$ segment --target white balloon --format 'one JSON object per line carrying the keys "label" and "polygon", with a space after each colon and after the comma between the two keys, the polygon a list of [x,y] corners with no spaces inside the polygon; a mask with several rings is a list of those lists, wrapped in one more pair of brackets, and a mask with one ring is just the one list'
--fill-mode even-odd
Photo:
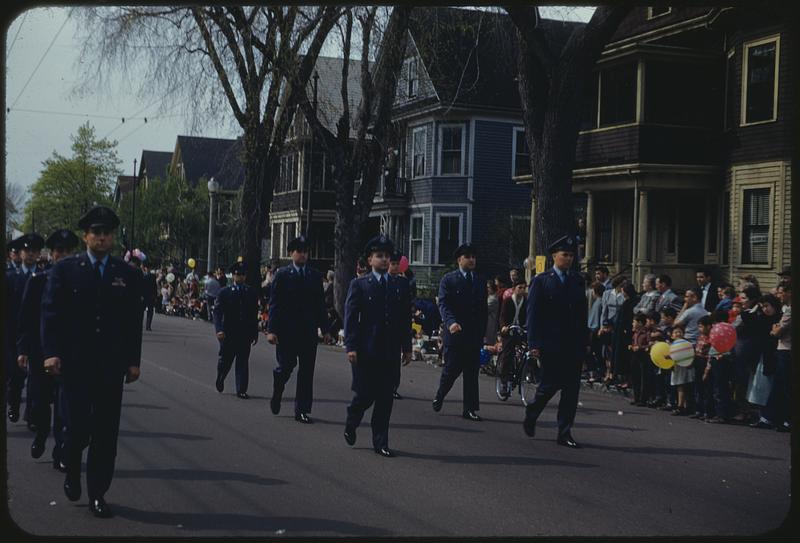
{"label": "white balloon", "polygon": [[167,281],[170,283],[172,283],[175,279],[175,275],[172,273],[168,273],[166,277]]}

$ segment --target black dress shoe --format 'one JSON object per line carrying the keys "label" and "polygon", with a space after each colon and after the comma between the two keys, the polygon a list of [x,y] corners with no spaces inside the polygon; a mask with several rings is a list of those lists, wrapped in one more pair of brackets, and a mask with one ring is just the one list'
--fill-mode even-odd
{"label": "black dress shoe", "polygon": [[582,447],[572,438],[572,436],[568,434],[567,436],[563,437],[559,437],[557,440],[557,444],[559,445],[577,449]]}
{"label": "black dress shoe", "polygon": [[81,491],[80,478],[71,479],[68,475],[65,480],[63,488],[66,496],[70,501],[75,501],[79,500],[81,495]]}
{"label": "black dress shoe", "polygon": [[443,400],[439,399],[434,399],[432,403],[433,411],[437,412],[441,411],[443,403]]}
{"label": "black dress shoe", "polygon": [[304,424],[312,424],[313,422],[311,418],[305,413],[300,413],[295,415],[295,420]]}
{"label": "black dress shoe", "polygon": [[393,398],[397,400],[402,400],[403,398],[398,392],[394,391],[393,394]]}
{"label": "black dress shoe", "polygon": [[102,497],[90,500],[89,509],[94,516],[98,518],[109,518],[113,517],[113,513],[111,509]]}
{"label": "black dress shoe", "polygon": [[56,459],[53,459],[53,464],[52,462],[53,469],[63,473],[66,473],[67,469],[66,465],[60,460]]}
{"label": "black dress shoe", "polygon": [[462,415],[463,418],[474,421],[482,421],[482,419],[478,414],[473,411],[464,411]]}
{"label": "black dress shoe", "polygon": [[374,449],[375,453],[381,456],[388,458],[395,457],[395,455],[391,450],[386,447],[380,447],[382,448],[378,448]]}
{"label": "black dress shoe", "polygon": [[536,423],[536,419],[527,417],[523,420],[523,426],[525,434],[529,437],[534,437],[535,435]]}
{"label": "black dress shoe", "polygon": [[216,389],[219,393],[222,393],[224,389],[224,380],[221,380],[218,375],[215,383]]}
{"label": "black dress shoe", "polygon": [[8,412],[8,420],[13,423],[14,423],[18,422],[19,418],[19,408],[17,407],[9,407]]}
{"label": "black dress shoe", "polygon": [[761,419],[756,422],[748,425],[752,428],[767,429],[772,429],[775,427],[771,424],[763,421]]}
{"label": "black dress shoe", "polygon": [[237,397],[241,399],[249,399],[249,395],[245,392],[239,392],[238,394],[237,392]]}
{"label": "black dress shoe", "polygon": [[344,433],[344,438],[348,445],[353,446],[356,441],[356,429],[352,427],[346,425]]}
{"label": "black dress shoe", "polygon": [[274,391],[273,396],[270,401],[270,407],[271,411],[274,415],[278,415],[280,413],[281,405],[282,393]]}
{"label": "black dress shoe", "polygon": [[34,440],[31,446],[31,454],[32,458],[37,459],[41,457],[45,449],[45,444],[44,440],[34,439]]}

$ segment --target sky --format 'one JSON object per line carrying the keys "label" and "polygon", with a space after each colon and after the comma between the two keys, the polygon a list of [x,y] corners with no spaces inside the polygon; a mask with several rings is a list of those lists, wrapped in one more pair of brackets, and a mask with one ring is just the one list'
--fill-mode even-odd
{"label": "sky", "polygon": [[[72,92],[76,81],[80,47],[76,21],[67,17],[68,8],[34,8],[19,15],[11,24],[6,33],[6,126],[6,182],[20,185],[26,190],[37,180],[42,169],[42,162],[56,152],[69,157],[71,143],[70,136],[75,134],[79,126],[88,121],[95,127],[97,137],[118,140],[117,152],[125,175],[133,175],[133,159],[140,160],[142,150],[173,151],[178,134],[222,138],[235,138],[240,134],[230,122],[223,126],[206,127],[200,133],[189,130],[189,119],[174,113],[157,114],[159,103],[138,98],[133,89],[127,89],[120,84],[101,95],[78,97]],[[594,8],[553,7],[544,12],[545,17],[588,20]]]}

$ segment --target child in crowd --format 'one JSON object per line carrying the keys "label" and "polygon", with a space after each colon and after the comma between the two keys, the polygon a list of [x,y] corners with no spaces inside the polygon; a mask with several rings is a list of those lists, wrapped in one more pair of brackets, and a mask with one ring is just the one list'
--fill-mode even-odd
{"label": "child in crowd", "polygon": [[713,380],[711,376],[711,366],[709,362],[709,355],[711,346],[709,337],[714,320],[711,315],[705,315],[698,320],[698,335],[695,350],[695,358],[693,364],[695,371],[694,391],[695,411],[689,418],[704,420],[713,418],[714,414],[713,387]]}
{"label": "child in crowd", "polygon": [[[656,402],[661,410],[670,411],[674,409],[676,404],[675,395],[675,390],[671,384],[671,374],[672,370],[659,368],[657,371],[656,386]],[[651,334],[651,340],[653,343],[657,341],[665,341],[669,342],[677,312],[673,307],[668,306],[661,310],[659,323],[656,328]]]}
{"label": "child in crowd", "polygon": [[728,323],[733,324],[736,320],[738,316],[741,312],[743,307],[741,300],[737,295],[732,301],[731,308],[728,312]]}
{"label": "child in crowd", "polygon": [[[713,386],[714,416],[706,419],[707,423],[727,423],[731,415],[731,382],[732,360],[730,352],[722,354],[717,351],[713,346],[710,346],[708,356],[708,366],[710,369],[710,378]],[[714,312],[712,316],[713,323],[728,323],[728,312],[720,310]]]}
{"label": "child in crowd", "polygon": [[631,405],[646,406],[649,399],[650,401],[650,392],[645,372],[646,370],[646,365],[650,365],[648,354],[649,349],[650,331],[646,325],[647,319],[643,314],[639,313],[633,316],[632,331],[632,338],[631,343],[628,347],[632,354],[631,359],[631,367],[634,395]]}
{"label": "child in crowd", "polygon": [[[692,367],[685,367],[674,365],[672,369],[670,384],[676,388],[677,394],[677,401],[676,406],[672,413],[673,416],[684,416],[689,414],[687,404],[688,399],[689,387],[694,380],[694,371]],[[674,323],[672,328],[671,343],[684,338],[685,326],[683,323]]]}
{"label": "child in crowd", "polygon": [[590,353],[588,366],[589,372],[588,383],[593,383],[599,378],[603,371],[604,366],[603,353],[603,344],[598,334],[601,323],[601,312],[602,306],[601,299],[605,288],[602,283],[596,282],[591,285],[591,303],[588,321]]}
{"label": "child in crowd", "polygon": [[718,287],[718,294],[720,300],[715,309],[716,310],[720,310],[729,311],[732,309],[733,301],[736,296],[735,289],[730,285],[726,285]]}
{"label": "child in crowd", "polygon": [[650,350],[655,341],[652,334],[658,333],[658,327],[660,320],[660,314],[653,310],[646,314],[645,327],[647,331],[648,342],[647,347],[647,363],[644,368],[644,371],[647,387],[650,392],[651,399],[647,400],[647,406],[652,408],[661,407],[663,404],[663,395],[660,403],[658,396],[658,380],[659,378],[658,369],[650,360],[649,356]]}

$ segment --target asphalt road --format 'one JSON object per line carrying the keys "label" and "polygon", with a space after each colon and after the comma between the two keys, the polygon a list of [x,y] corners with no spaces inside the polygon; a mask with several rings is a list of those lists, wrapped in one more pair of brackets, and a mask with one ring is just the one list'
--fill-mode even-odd
{"label": "asphalt road", "polygon": [[156,315],[153,332],[144,332],[142,378],[125,389],[115,480],[106,498],[117,515],[111,520],[94,519],[88,511],[86,496],[72,504],[62,492],[63,475],[50,468],[50,447],[39,461],[29,457],[32,435],[21,422],[7,425],[9,514],[20,529],[35,535],[116,536],[507,536],[570,535],[590,536],[759,534],[780,526],[787,517],[790,505],[790,434],[724,425],[710,425],[650,409],[629,406],[623,397],[583,390],[573,435],[585,447],[576,451],[555,445],[556,397],[542,415],[535,439],[525,437],[522,428],[523,409],[518,400],[502,403],[495,398],[493,379],[481,375],[481,423],[461,419],[461,385],[458,381],[439,414],[430,405],[441,370],[418,361],[405,368],[400,391],[406,398],[394,403],[389,444],[399,456],[389,460],[372,453],[368,411],[353,449],[342,438],[346,406],[351,397],[349,367],[340,349],[319,347],[312,426],[299,424],[293,418],[294,376],[288,386],[279,417],[269,411],[275,350],[262,338],[251,354],[249,401],[235,398],[232,370],[222,395],[214,389],[217,343],[209,323]]}

